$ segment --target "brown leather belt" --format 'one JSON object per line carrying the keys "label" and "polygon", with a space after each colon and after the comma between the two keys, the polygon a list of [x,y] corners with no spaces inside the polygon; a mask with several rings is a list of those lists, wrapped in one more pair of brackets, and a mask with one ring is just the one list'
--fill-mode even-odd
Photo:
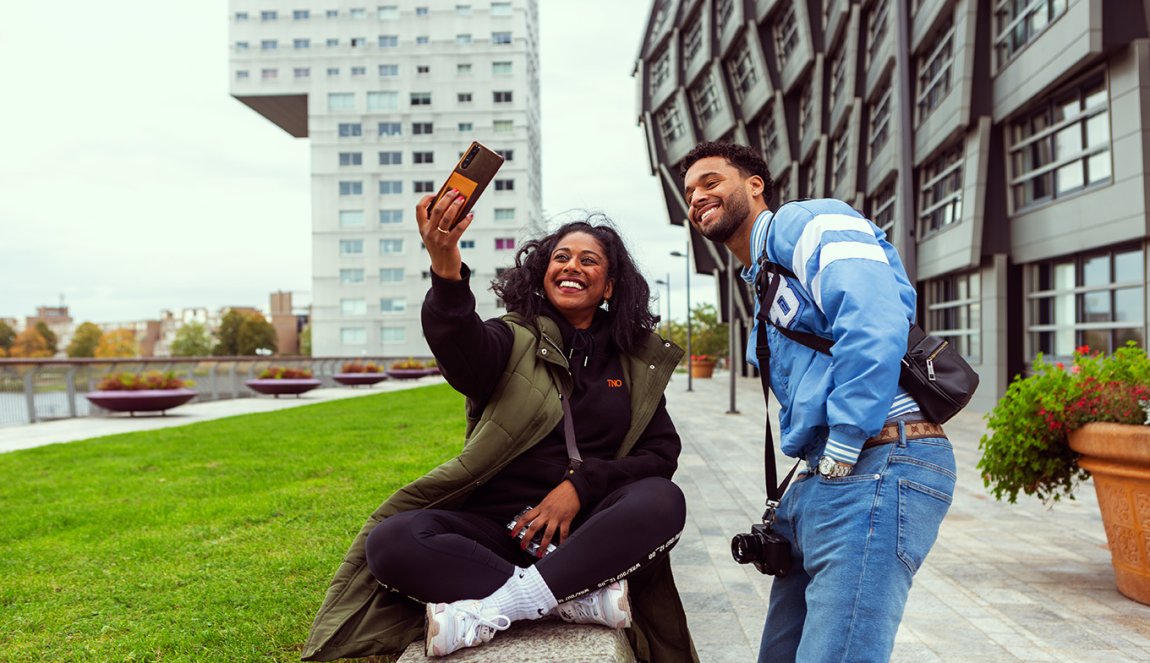
{"label": "brown leather belt", "polygon": [[[904,422],[907,440],[927,438],[946,438],[945,433],[941,425],[935,423],[923,421]],[[863,449],[899,441],[899,427],[897,422],[885,425],[878,434],[865,441]]]}

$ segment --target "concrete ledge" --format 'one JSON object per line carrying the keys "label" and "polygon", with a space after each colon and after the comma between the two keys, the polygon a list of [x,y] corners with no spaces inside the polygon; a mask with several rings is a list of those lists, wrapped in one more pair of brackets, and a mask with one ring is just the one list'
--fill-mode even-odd
{"label": "concrete ledge", "polygon": [[595,625],[570,624],[557,620],[545,619],[536,621],[524,621],[513,623],[508,630],[497,633],[491,641],[478,647],[462,649],[447,657],[427,658],[424,653],[424,643],[422,639],[411,644],[396,663],[430,663],[436,661],[449,661],[453,663],[486,663],[494,661],[514,661],[524,663],[634,663],[635,659],[629,643],[623,631]]}

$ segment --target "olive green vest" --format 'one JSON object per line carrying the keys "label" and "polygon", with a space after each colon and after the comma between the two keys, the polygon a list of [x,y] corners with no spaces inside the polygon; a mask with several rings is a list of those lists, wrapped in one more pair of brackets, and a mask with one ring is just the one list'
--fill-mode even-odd
{"label": "olive green vest", "polygon": [[[365,540],[382,519],[407,510],[427,508],[452,509],[461,506],[469,494],[552,431],[563,419],[559,392],[570,393],[571,383],[558,326],[546,316],[537,317],[537,326],[524,325],[517,315],[504,317],[515,333],[509,360],[486,406],[477,414],[473,403],[469,403],[468,434],[461,453],[390,496],[370,517],[353,542],[330,585],[302,653],[303,660],[329,660],[399,652],[423,635],[423,605],[381,588],[366,565]],[[650,569],[638,580],[643,590],[632,593],[634,627],[627,632],[641,661],[698,661],[667,559]],[[616,457],[629,453],[653,416],[682,350],[652,334],[635,354],[620,357],[631,400],[631,424]]]}

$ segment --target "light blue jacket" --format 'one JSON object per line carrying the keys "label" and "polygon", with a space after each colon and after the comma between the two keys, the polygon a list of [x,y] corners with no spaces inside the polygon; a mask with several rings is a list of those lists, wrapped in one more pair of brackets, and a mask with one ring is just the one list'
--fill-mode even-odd
{"label": "light blue jacket", "polygon": [[[765,210],[754,222],[751,239],[751,266],[743,269],[742,278],[753,285],[759,273],[759,258],[765,249],[769,260],[790,269],[798,278],[784,277],[769,313],[771,320],[783,327],[820,336],[835,341],[829,356],[791,340],[772,327],[767,329],[771,357],[770,386],[780,403],[781,451],[790,457],[807,458],[824,453],[842,462],[854,464],[866,439],[878,433],[889,417],[917,410],[917,403],[899,387],[900,359],[906,353],[908,332],[915,315],[916,293],[893,246],[885,240],[885,233],[841,200],[819,199],[786,203],[775,214]],[[758,366],[755,351],[760,303],[755,301],[756,322],[747,349],[747,360]]]}

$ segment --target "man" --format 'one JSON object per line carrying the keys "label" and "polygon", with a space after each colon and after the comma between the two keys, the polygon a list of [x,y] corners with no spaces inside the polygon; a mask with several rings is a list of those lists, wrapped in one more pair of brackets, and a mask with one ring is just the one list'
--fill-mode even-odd
{"label": "man", "polygon": [[[767,262],[783,266],[770,277],[781,280],[771,303],[756,302],[756,321],[747,359],[757,367],[754,344],[759,325],[767,324],[770,386],[780,403],[781,451],[808,464],[779,502],[775,530],[790,542],[793,565],[787,575],[774,578],[759,661],[888,661],[914,574],[933,544],[954,492],[954,452],[939,426],[924,421],[917,404],[897,383],[917,297],[897,254],[883,232],[842,201],[827,199],[790,202],[774,212],[767,207],[772,181],[762,157],[748,146],[704,142],[687,154],[682,166],[689,221],[701,235],[728,248],[743,264],[742,278],[753,285]],[[829,354],[821,353],[782,334],[776,326],[834,341]],[[759,320],[759,305],[767,305],[770,324]]]}

